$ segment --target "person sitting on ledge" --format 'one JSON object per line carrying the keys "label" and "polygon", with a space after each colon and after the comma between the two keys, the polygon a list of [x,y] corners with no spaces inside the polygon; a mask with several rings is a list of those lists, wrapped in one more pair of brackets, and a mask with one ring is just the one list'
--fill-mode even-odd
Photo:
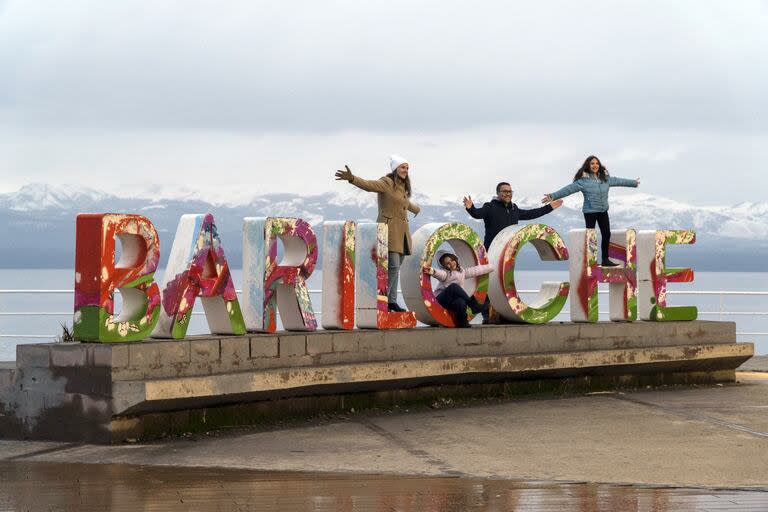
{"label": "person sitting on ledge", "polygon": [[467,294],[463,287],[465,279],[487,274],[494,270],[491,264],[473,266],[462,269],[457,256],[451,253],[444,252],[439,254],[438,260],[443,269],[437,269],[430,267],[424,267],[423,272],[435,278],[441,283],[434,290],[438,303],[443,307],[451,312],[456,321],[456,326],[463,328],[471,327],[468,320],[467,307],[474,313],[484,313],[487,309],[488,305],[479,303],[475,297]]}

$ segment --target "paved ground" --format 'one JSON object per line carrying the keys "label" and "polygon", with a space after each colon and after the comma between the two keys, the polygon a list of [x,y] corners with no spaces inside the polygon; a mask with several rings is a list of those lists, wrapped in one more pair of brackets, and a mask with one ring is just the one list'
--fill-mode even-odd
{"label": "paved ground", "polygon": [[468,477],[735,488],[756,488],[768,491],[768,373],[741,373],[738,384],[708,387],[665,389],[523,400],[406,412],[365,413],[266,430],[231,432],[208,437],[116,446],[99,446],[32,442],[0,441],[0,465],[35,462],[170,465],[182,467],[227,468],[286,471]]}
{"label": "paved ground", "polygon": [[739,369],[741,371],[755,371],[768,372],[768,355],[763,355],[759,356],[754,356],[744,363]]}

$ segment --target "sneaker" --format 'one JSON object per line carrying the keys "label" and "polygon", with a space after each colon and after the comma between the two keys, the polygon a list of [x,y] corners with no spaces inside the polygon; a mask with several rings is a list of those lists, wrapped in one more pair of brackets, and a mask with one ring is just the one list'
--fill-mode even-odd
{"label": "sneaker", "polygon": [[610,260],[604,260],[600,266],[605,267],[615,267],[619,266],[618,264]]}
{"label": "sneaker", "polygon": [[388,303],[388,308],[390,312],[406,312],[406,310],[402,308],[396,302],[394,303]]}

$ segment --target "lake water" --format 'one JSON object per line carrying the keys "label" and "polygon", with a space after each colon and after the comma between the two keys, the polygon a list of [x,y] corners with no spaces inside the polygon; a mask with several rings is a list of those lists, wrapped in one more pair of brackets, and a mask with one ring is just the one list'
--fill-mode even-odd
{"label": "lake water", "polygon": [[[71,292],[60,294],[16,294],[0,293],[0,361],[14,360],[16,344],[49,341],[61,333],[61,323],[71,326],[72,320],[73,299]],[[739,340],[755,342],[757,354],[768,354],[768,295],[759,296],[673,295],[668,302],[672,305],[696,305],[699,309],[699,318],[706,320],[736,320]],[[768,291],[768,273],[710,272],[697,272],[693,283],[670,284],[671,291]],[[72,290],[74,274],[72,269],[0,269],[0,289]],[[537,289],[543,280],[568,280],[568,270],[521,271],[515,273],[520,289]],[[208,333],[204,315],[196,315],[190,325],[189,334]],[[607,320],[608,295],[601,295],[600,320]],[[319,290],[321,286],[321,275],[318,270],[309,281],[309,288]],[[238,290],[242,284],[242,270],[233,270],[233,277]],[[569,321],[568,304],[556,320]],[[321,298],[319,294],[312,297],[315,302],[315,311],[319,312],[321,308]],[[202,312],[202,306],[198,302],[194,312]],[[34,313],[34,315],[18,315],[14,313]],[[45,336],[45,339],[23,336]],[[602,289],[607,289],[607,285],[600,285]],[[721,313],[742,313],[736,315]]]}

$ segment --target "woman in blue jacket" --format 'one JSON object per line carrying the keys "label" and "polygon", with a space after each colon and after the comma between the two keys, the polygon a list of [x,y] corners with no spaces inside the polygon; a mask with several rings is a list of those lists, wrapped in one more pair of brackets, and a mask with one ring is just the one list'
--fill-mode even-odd
{"label": "woman in blue jacket", "polygon": [[608,213],[608,195],[610,187],[620,186],[625,187],[637,187],[640,182],[639,178],[634,180],[609,176],[608,172],[596,156],[589,156],[577,172],[572,183],[550,194],[546,194],[542,200],[545,204],[563,198],[576,192],[582,192],[584,199],[582,210],[587,228],[594,229],[596,223],[600,227],[601,239],[602,266],[618,266],[609,260],[610,224]]}

